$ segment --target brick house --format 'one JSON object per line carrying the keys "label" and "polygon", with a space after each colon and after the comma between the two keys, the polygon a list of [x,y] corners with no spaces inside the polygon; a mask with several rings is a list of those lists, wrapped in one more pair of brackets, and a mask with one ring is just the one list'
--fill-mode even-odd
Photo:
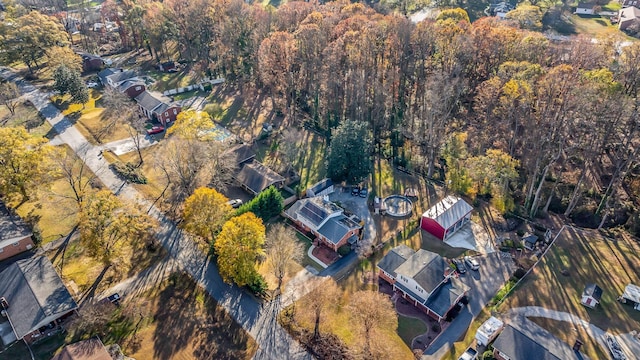
{"label": "brick house", "polygon": [[387,253],[377,264],[378,274],[380,278],[390,283],[395,291],[400,293],[405,299],[434,319],[440,322],[444,320],[452,309],[456,306],[469,291],[469,287],[453,276],[454,272],[440,255],[422,249],[415,251],[405,245],[400,245]]}
{"label": "brick house", "polygon": [[147,91],[142,91],[135,99],[138,105],[140,111],[148,120],[160,122],[164,126],[176,120],[177,116],[181,111],[181,107],[179,105],[172,103],[171,99],[159,93]]}
{"label": "brick house", "polygon": [[284,187],[286,179],[282,176],[265,165],[255,160],[254,161],[248,162],[243,165],[241,169],[235,176],[235,178],[245,190],[254,195],[258,194],[271,186],[274,186],[279,189]]}
{"label": "brick house", "polygon": [[27,343],[31,343],[54,333],[61,320],[74,312],[78,307],[48,258],[40,256],[17,261],[11,264],[0,273],[0,305],[4,311],[13,333],[4,334],[2,340],[7,344],[17,340],[23,340]]}
{"label": "brick house", "polygon": [[3,260],[33,248],[34,244],[32,238],[32,232],[29,226],[18,216],[11,213],[4,203],[0,201],[0,260]]}
{"label": "brick house", "polygon": [[100,339],[96,337],[70,344],[66,346],[50,360],[112,360],[112,358]]}
{"label": "brick house", "polygon": [[136,78],[128,79],[121,83],[118,87],[118,91],[127,95],[129,98],[134,99],[143,92],[146,91],[146,87],[143,81]]}
{"label": "brick house", "polygon": [[496,360],[527,360],[531,359],[548,360],[561,360],[588,359],[586,356],[578,351],[574,351],[571,347],[544,329],[532,323],[526,319],[527,325],[514,324],[506,325],[500,334],[493,343],[493,355]]}
{"label": "brick house", "polygon": [[322,243],[336,252],[343,245],[357,242],[363,226],[359,218],[353,215],[349,217],[344,214],[344,210],[335,204],[321,197],[313,197],[299,200],[283,213],[284,215],[295,223],[299,227],[306,231],[310,232]]}

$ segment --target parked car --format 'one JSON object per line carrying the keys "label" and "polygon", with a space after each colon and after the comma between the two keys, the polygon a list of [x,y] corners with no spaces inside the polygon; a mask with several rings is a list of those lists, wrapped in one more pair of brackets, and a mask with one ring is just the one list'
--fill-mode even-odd
{"label": "parked car", "polygon": [[94,81],[88,81],[86,84],[88,88],[94,88],[98,86],[98,83]]}
{"label": "parked car", "polygon": [[359,196],[360,192],[360,189],[357,187],[353,187],[351,191],[351,195],[354,196]]}
{"label": "parked car", "polygon": [[465,256],[465,262],[468,267],[472,270],[476,270],[475,271],[479,270],[479,262],[473,257],[469,256]]}
{"label": "parked car", "polygon": [[151,135],[153,134],[157,134],[162,132],[165,130],[163,126],[153,126],[152,128],[148,129],[147,130],[147,134]]}
{"label": "parked car", "polygon": [[366,198],[368,195],[368,190],[365,188],[364,188],[360,190],[359,195],[362,198]]}
{"label": "parked car", "polygon": [[463,274],[467,272],[466,267],[463,260],[461,259],[453,259],[453,262],[456,267],[456,270],[459,272],[457,273]]}
{"label": "parked car", "polygon": [[466,349],[466,351],[457,359],[460,360],[473,360],[477,359],[477,351],[474,349],[470,347]]}
{"label": "parked car", "polygon": [[231,205],[233,208],[237,208],[241,206],[243,203],[244,202],[240,199],[235,199],[227,202],[227,204]]}

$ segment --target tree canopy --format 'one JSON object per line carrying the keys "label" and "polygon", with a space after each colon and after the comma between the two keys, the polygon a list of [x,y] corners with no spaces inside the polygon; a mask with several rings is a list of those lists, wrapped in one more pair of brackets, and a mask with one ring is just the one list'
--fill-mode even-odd
{"label": "tree canopy", "polygon": [[236,215],[240,215],[249,212],[251,212],[261,219],[265,222],[269,220],[273,217],[279,215],[283,209],[283,197],[279,190],[273,186],[271,186],[260,193],[250,201],[244,204],[237,210]]}
{"label": "tree canopy", "polygon": [[184,203],[182,227],[193,234],[200,237],[213,244],[217,235],[225,221],[232,215],[233,209],[228,203],[228,199],[214,189],[202,187],[195,190],[193,194],[186,199]]}
{"label": "tree canopy", "polygon": [[372,145],[372,139],[367,124],[363,122],[353,121],[344,121],[334,130],[328,150],[327,157],[327,169],[329,177],[337,181],[346,181],[352,184],[356,184],[362,181],[371,173],[372,167],[371,155]]}

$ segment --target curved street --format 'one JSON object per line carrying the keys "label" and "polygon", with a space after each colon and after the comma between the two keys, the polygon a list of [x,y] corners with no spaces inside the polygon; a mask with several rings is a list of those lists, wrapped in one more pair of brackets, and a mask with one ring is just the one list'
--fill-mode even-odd
{"label": "curved street", "polygon": [[[147,201],[131,186],[117,177],[103,157],[99,156],[100,148],[89,143],[86,139],[73,125],[49,100],[49,94],[42,92],[7,68],[0,68],[0,76],[17,84],[24,97],[31,102],[53,127],[60,141],[66,144],[80,157],[102,182],[105,186],[123,199],[136,202],[149,209],[151,215],[158,219],[160,226],[156,238],[164,247],[172,258],[164,261],[175,261],[175,267],[188,273],[217,301],[221,304],[238,323],[254,337],[259,347],[254,359],[312,359],[311,355],[278,324],[277,315],[285,304],[279,298],[262,306],[259,301],[239,288],[224,283],[219,275],[217,267],[200,251],[192,240],[178,228],[175,223],[165,216],[154,206]],[[155,273],[150,271],[145,274]]]}

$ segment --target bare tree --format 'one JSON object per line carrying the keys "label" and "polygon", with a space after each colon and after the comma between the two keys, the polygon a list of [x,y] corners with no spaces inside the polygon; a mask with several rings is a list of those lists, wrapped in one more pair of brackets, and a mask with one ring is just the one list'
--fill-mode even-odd
{"label": "bare tree", "polygon": [[171,191],[170,201],[173,205],[180,203],[190,195],[191,195],[196,188],[206,185],[211,177],[211,170],[210,161],[205,144],[197,141],[193,141],[176,139],[172,139],[166,144],[163,154],[163,160],[160,165],[162,169],[170,180],[169,187]]}
{"label": "bare tree", "polygon": [[308,296],[309,302],[308,306],[309,310],[313,312],[315,318],[314,333],[313,337],[317,339],[320,333],[319,331],[322,312],[332,306],[334,306],[336,298],[340,295],[340,289],[336,283],[332,278],[330,278],[310,292]]}
{"label": "bare tree", "polygon": [[393,305],[388,296],[382,293],[374,291],[357,291],[352,297],[349,305],[352,320],[359,326],[364,336],[364,356],[369,359],[374,358],[379,358],[372,350],[372,339],[375,339],[375,332],[384,329],[384,331],[395,331],[398,325],[397,316]]}
{"label": "bare tree", "polygon": [[15,115],[15,110],[17,106],[20,102],[19,98],[20,96],[20,92],[16,84],[12,82],[6,82],[0,85],[0,102],[7,107],[12,116]]}
{"label": "bare tree", "polygon": [[110,303],[106,302],[92,302],[88,303],[84,303],[78,310],[78,316],[72,320],[69,326],[69,330],[76,335],[81,334],[90,336],[106,334],[108,327],[107,325],[110,320],[114,310],[114,306]]}
{"label": "bare tree", "polygon": [[[65,181],[67,183],[73,194],[72,198],[80,206],[84,198],[91,189],[96,186],[96,182],[97,176],[86,166],[86,153],[81,157],[70,151],[58,151],[55,155],[55,161],[61,174]],[[59,195],[62,196],[71,197],[67,195]]]}
{"label": "bare tree", "polygon": [[304,248],[301,243],[297,240],[294,231],[290,228],[280,223],[272,226],[267,233],[266,250],[267,258],[270,267],[274,275],[278,280],[278,290],[281,290],[283,279],[287,273],[287,271],[292,262],[298,262],[302,259]]}
{"label": "bare tree", "polygon": [[144,138],[145,125],[146,120],[135,112],[127,113],[127,117],[125,119],[124,126],[128,134],[132,140],[138,155],[139,159],[138,168],[142,165],[144,161],[141,150],[142,150],[142,141]]}
{"label": "bare tree", "polygon": [[113,134],[117,126],[121,125],[124,119],[131,119],[134,115],[135,109],[130,100],[126,95],[114,89],[107,87],[102,98],[102,102],[105,109],[102,114],[100,127],[95,134],[96,139],[99,143],[107,135]]}
{"label": "bare tree", "polygon": [[298,143],[302,136],[302,132],[300,130],[293,128],[288,128],[283,131],[281,135],[281,139],[278,147],[279,151],[287,162],[287,168],[286,170],[290,169],[298,158],[301,152],[301,148],[300,148]]}

